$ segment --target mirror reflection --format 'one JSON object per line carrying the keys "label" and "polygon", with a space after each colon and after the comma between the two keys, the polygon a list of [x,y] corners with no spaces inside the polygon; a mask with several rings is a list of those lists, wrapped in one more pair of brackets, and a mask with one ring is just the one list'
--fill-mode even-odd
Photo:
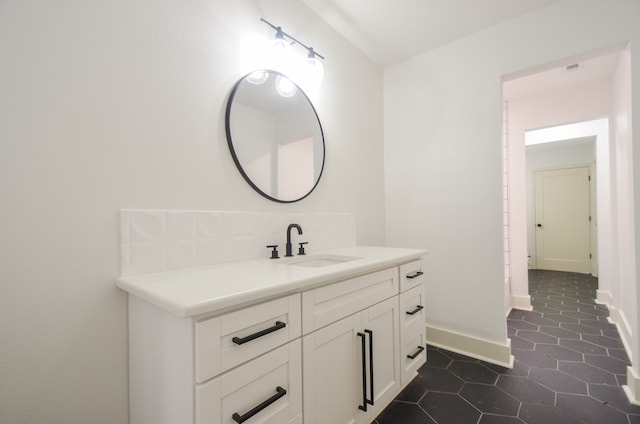
{"label": "mirror reflection", "polygon": [[285,76],[275,71],[263,70],[251,73],[241,79],[234,87],[227,104],[226,119],[227,139],[231,153],[239,170],[247,182],[263,196],[277,202],[294,202],[302,199],[309,195],[317,185],[323,171],[325,151],[323,133],[316,111],[306,94],[295,84]]}

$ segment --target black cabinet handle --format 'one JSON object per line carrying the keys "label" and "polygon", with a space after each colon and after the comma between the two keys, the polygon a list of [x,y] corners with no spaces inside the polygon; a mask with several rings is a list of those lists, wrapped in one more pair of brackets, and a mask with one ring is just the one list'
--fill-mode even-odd
{"label": "black cabinet handle", "polygon": [[239,424],[243,423],[257,414],[275,402],[279,399],[286,395],[287,391],[283,388],[277,385],[276,390],[276,394],[271,397],[255,407],[243,415],[239,415],[237,412],[232,415],[233,420]]}
{"label": "black cabinet handle", "polygon": [[406,275],[406,278],[411,279],[413,279],[423,275],[424,273],[422,271],[418,271],[413,274],[409,275]]}
{"label": "black cabinet handle", "polygon": [[359,405],[359,409],[367,413],[367,408],[366,385],[366,366],[365,361],[366,357],[365,334],[358,331],[357,336],[361,338],[361,342],[362,364],[362,382],[363,404]]}
{"label": "black cabinet handle", "polygon": [[414,315],[420,311],[424,308],[422,305],[417,305],[416,309],[415,309],[411,311],[407,311],[406,314],[409,315]]}
{"label": "black cabinet handle", "polygon": [[373,355],[373,331],[365,329],[365,333],[369,334],[369,364],[370,386],[370,399],[366,399],[366,403],[367,403],[373,406],[374,404],[374,377],[373,360],[374,362]]}
{"label": "black cabinet handle", "polygon": [[424,346],[419,346],[417,351],[415,353],[408,355],[407,354],[407,358],[412,359],[412,360],[416,358],[419,355],[425,350]]}
{"label": "black cabinet handle", "polygon": [[233,337],[232,340],[235,344],[240,345],[248,342],[278,330],[286,327],[286,323],[277,320],[274,326],[260,331],[242,338],[237,337]]}

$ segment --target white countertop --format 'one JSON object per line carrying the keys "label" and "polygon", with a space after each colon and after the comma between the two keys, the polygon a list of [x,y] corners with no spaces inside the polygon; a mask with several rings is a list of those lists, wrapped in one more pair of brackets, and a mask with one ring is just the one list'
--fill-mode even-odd
{"label": "white countertop", "polygon": [[[348,248],[326,250],[321,252],[309,252],[309,256],[324,254],[349,256],[361,258],[347,262],[343,262],[321,267],[308,267],[289,265],[286,259],[261,259],[228,263],[129,277],[123,277],[117,280],[117,286],[130,294],[150,303],[180,317],[191,317],[207,313],[221,312],[272,298],[303,291],[314,287],[404,263],[427,255],[427,250],[380,247],[357,246]],[[296,259],[305,258],[296,255]]]}

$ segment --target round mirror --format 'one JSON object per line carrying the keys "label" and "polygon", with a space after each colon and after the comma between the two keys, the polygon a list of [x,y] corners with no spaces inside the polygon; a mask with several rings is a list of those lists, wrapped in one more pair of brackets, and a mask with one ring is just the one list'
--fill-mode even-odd
{"label": "round mirror", "polygon": [[285,76],[269,69],[250,73],[238,81],[231,92],[226,109],[226,129],[227,139],[232,156],[240,172],[248,183],[263,196],[274,201],[285,203],[298,201],[309,195],[319,182],[324,166],[325,148],[322,128],[315,109],[306,94],[295,84]]}

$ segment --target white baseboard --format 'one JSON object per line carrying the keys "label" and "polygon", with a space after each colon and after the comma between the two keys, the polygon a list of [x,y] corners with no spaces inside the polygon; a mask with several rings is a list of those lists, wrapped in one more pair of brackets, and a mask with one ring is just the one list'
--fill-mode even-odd
{"label": "white baseboard", "polygon": [[511,354],[511,340],[507,338],[504,344],[499,343],[466,335],[436,327],[427,325],[426,327],[428,344],[471,357],[508,368],[513,368],[514,358]]}
{"label": "white baseboard", "polygon": [[596,303],[606,306],[609,312],[608,322],[612,324],[616,325],[619,334],[627,354],[630,358],[632,357],[629,343],[632,339],[631,328],[622,310],[615,308],[612,294],[610,292],[597,290],[596,297]]}
{"label": "white baseboard", "polygon": [[607,305],[609,312],[608,322],[612,324],[616,325],[617,330],[622,342],[626,352],[629,358],[632,358],[632,354],[629,342],[633,339],[632,338],[631,328],[623,312],[610,304]]}
{"label": "white baseboard", "polygon": [[597,289],[596,296],[596,303],[606,305],[608,306],[612,304],[612,294],[609,292],[598,290]]}
{"label": "white baseboard", "polygon": [[[630,342],[633,340],[631,327],[623,311],[615,307],[612,294],[609,292],[597,290],[596,299],[596,303],[606,305],[609,311],[608,321],[616,326],[625,350],[629,358],[633,358],[630,346]],[[631,365],[627,369],[627,384],[622,386],[625,393],[630,403],[640,406],[640,378]]]}
{"label": "white baseboard", "polygon": [[640,379],[633,369],[632,367],[627,367],[627,384],[623,385],[623,389],[628,399],[632,404],[640,406]]}
{"label": "white baseboard", "polygon": [[510,295],[511,308],[514,309],[532,311],[533,309],[531,305],[531,299],[530,295],[522,296],[518,296]]}

